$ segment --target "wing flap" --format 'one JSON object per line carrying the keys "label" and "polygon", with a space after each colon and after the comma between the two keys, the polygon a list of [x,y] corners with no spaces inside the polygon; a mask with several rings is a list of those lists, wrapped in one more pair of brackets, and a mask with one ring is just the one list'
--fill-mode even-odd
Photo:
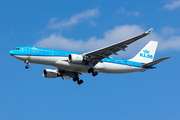
{"label": "wing flap", "polygon": [[[74,78],[77,76],[82,75],[82,73],[69,71],[60,69],[58,67],[58,70],[60,74],[60,77],[61,75],[62,79],[66,79],[66,77]],[[69,79],[70,78],[68,78],[68,79]]]}

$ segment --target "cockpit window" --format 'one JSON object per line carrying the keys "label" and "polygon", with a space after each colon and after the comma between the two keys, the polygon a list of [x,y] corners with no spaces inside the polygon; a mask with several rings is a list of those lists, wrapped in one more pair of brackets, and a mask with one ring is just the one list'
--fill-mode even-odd
{"label": "cockpit window", "polygon": [[14,50],[20,50],[20,48],[14,48]]}

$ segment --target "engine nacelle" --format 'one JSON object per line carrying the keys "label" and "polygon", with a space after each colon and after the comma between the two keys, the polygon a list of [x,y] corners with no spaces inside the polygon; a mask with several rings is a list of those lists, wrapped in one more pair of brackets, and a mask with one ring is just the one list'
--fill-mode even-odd
{"label": "engine nacelle", "polygon": [[81,55],[74,54],[70,54],[68,57],[68,62],[75,63],[82,63],[83,61],[83,56]]}
{"label": "engine nacelle", "polygon": [[44,69],[43,74],[44,77],[49,78],[54,78],[58,77],[58,73],[57,70],[53,69]]}

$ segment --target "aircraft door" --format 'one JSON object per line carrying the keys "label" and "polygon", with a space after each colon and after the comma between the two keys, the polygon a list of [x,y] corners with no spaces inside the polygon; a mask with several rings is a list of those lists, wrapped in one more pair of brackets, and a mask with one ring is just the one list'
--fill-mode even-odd
{"label": "aircraft door", "polygon": [[53,50],[49,50],[49,53],[52,57],[54,55],[54,51]]}
{"label": "aircraft door", "polygon": [[123,60],[123,62],[126,68],[129,66],[127,66],[128,64],[127,60]]}
{"label": "aircraft door", "polygon": [[129,60],[128,63],[129,67],[133,67],[132,64],[131,60],[130,62]]}
{"label": "aircraft door", "polygon": [[26,53],[29,54],[30,54],[30,48],[28,47],[24,48],[26,49]]}

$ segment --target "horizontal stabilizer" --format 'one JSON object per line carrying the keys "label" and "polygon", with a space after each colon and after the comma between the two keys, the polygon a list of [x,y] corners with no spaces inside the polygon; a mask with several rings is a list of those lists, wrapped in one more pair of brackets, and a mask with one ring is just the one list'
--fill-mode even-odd
{"label": "horizontal stabilizer", "polygon": [[155,65],[171,57],[165,57],[160,59],[159,59],[149,63],[141,65],[143,66],[141,67],[147,68],[147,67]]}

